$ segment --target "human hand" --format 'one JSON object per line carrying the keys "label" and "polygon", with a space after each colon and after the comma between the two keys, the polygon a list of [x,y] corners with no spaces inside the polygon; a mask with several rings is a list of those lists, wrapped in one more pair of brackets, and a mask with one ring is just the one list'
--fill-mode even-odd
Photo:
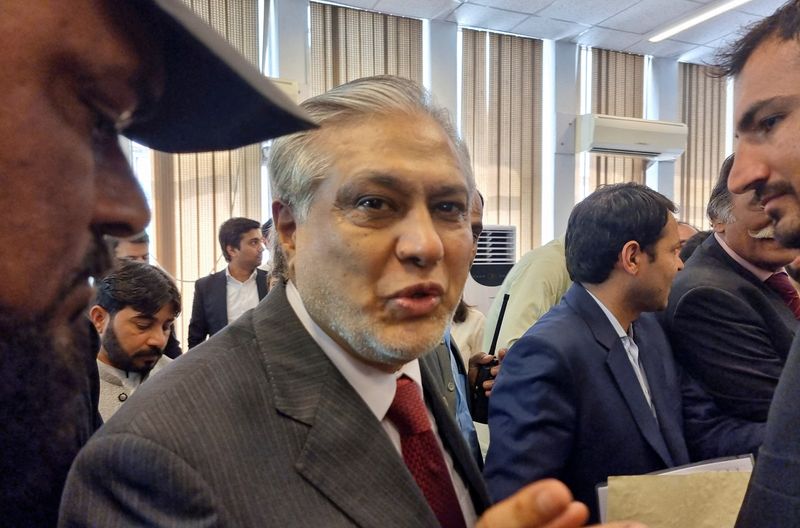
{"label": "human hand", "polygon": [[[529,485],[507,499],[489,508],[479,520],[475,528],[576,528],[582,526],[588,517],[588,510],[584,504],[574,501],[570,492],[565,485],[554,479],[545,479]],[[596,525],[595,528],[647,528],[640,524],[632,522],[621,522]]]}
{"label": "human hand", "polygon": [[494,384],[494,380],[500,371],[500,366],[508,350],[507,348],[503,348],[498,351],[496,357],[482,352],[474,355],[469,359],[469,376],[470,386],[474,387],[477,382],[478,373],[481,366],[490,364],[493,360],[497,359],[497,364],[491,367],[490,372],[491,377],[484,381],[481,388],[484,390],[487,397],[491,395],[491,390]]}

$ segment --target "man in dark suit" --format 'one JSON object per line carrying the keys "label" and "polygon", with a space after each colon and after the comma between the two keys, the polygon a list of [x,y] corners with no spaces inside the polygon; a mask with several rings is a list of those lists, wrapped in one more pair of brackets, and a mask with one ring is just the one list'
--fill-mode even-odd
{"label": "man in dark suit", "polygon": [[[139,389],[82,451],[70,474],[60,519],[64,526],[355,526],[471,526],[489,502],[480,474],[430,372],[418,359],[438,345],[466,281],[472,248],[468,211],[474,183],[465,147],[442,112],[431,106],[429,96],[413,82],[391,76],[356,80],[302,103],[321,128],[309,133],[290,136],[273,143],[270,164],[275,229],[286,258],[288,281],[277,286],[267,299]],[[552,519],[560,526],[578,526],[586,512],[555,482],[545,482],[489,513],[496,527],[525,515],[529,526],[542,526]]]}
{"label": "man in dark suit", "polygon": [[[486,461],[485,476],[493,499],[502,499],[533,480],[550,477],[563,480],[579,500],[589,504],[592,519],[598,519],[595,486],[613,475],[642,474],[690,462],[690,451],[701,457],[743,453],[757,449],[762,425],[720,420],[713,416],[713,403],[692,391],[692,401],[682,401],[682,375],[673,360],[667,339],[653,315],[642,313],[665,308],[672,279],[683,266],[679,257],[680,241],[671,201],[645,186],[631,183],[602,187],[573,208],[566,233],[566,262],[573,284],[561,301],[509,349],[489,403],[489,426],[492,439]],[[710,428],[698,431],[693,424],[684,426],[685,417],[699,417]],[[684,439],[684,431],[691,440],[690,447]]]}
{"label": "man in dark suit", "polygon": [[734,160],[732,156],[724,162],[708,203],[707,211],[715,231],[695,252],[675,279],[663,319],[676,359],[690,375],[704,386],[725,413],[751,420],[765,422],[770,403],[798,324],[795,314],[779,292],[784,291],[795,301],[800,315],[800,298],[792,287],[783,268],[797,256],[797,250],[783,248],[774,238],[772,222],[754,198],[754,192],[736,195],[728,191],[728,176]]}
{"label": "man in dark suit", "polygon": [[[722,68],[724,73],[735,78],[734,124],[738,139],[729,184],[731,192],[742,193],[753,190],[765,211],[774,221],[776,238],[787,247],[800,248],[800,143],[800,66],[800,2],[790,1],[772,15],[756,25],[730,49]],[[796,335],[774,394],[768,417],[766,434],[736,526],[742,528],[779,527],[784,528],[800,527],[800,382],[800,339]]]}
{"label": "man in dark suit", "polygon": [[228,264],[226,269],[209,275],[198,280],[195,286],[191,317],[188,330],[188,344],[190,349],[201,343],[235,320],[246,311],[255,307],[268,291],[268,283],[267,272],[258,268],[261,263],[264,247],[260,226],[257,221],[240,217],[234,217],[224,222],[220,227],[218,237],[223,256]]}

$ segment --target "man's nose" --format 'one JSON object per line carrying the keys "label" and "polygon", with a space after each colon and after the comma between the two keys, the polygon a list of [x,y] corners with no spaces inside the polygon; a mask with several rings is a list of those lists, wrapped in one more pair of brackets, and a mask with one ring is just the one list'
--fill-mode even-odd
{"label": "man's nose", "polygon": [[737,145],[733,163],[728,180],[728,187],[730,191],[737,194],[741,194],[753,188],[767,180],[769,173],[768,166],[760,158],[757,147],[750,145],[744,141],[740,141]]}
{"label": "man's nose", "polygon": [[441,237],[427,208],[420,207],[411,210],[399,226],[401,230],[397,240],[396,251],[397,257],[402,261],[411,261],[422,267],[427,267],[441,260],[444,255],[444,249]]}
{"label": "man's nose", "polygon": [[144,195],[115,137],[106,141],[96,159],[96,190],[93,208],[92,226],[98,233],[121,237],[134,236],[144,230],[150,219],[150,212]]}
{"label": "man's nose", "polygon": [[158,350],[162,351],[165,349],[171,330],[164,330],[160,327],[155,327],[148,333],[147,346],[158,348]]}

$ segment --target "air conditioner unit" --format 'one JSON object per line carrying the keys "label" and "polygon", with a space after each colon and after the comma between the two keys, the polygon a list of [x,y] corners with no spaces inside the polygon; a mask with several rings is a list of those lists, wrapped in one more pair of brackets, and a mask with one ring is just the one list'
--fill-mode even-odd
{"label": "air conditioner unit", "polygon": [[688,127],[683,123],[660,121],[596,114],[578,115],[576,121],[576,152],[586,151],[611,155],[642,157],[655,161],[673,161],[684,152],[687,143]]}
{"label": "air conditioner unit", "polygon": [[474,306],[486,315],[504,279],[516,261],[516,226],[485,226],[479,238],[477,253],[464,289],[464,299],[467,304]]}

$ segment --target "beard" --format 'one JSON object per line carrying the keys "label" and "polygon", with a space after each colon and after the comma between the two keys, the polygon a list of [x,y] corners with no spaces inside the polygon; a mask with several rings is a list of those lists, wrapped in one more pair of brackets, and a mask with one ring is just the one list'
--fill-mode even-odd
{"label": "beard", "polygon": [[[70,466],[78,451],[100,423],[96,407],[98,380],[95,360],[96,350],[92,349],[88,335],[89,321],[80,313],[68,318],[55,318],[58,306],[53,306],[34,319],[24,319],[17,316],[11,306],[0,306],[0,453],[0,499],[1,525],[16,526],[55,526],[61,493]],[[89,275],[107,269],[110,259],[102,242],[93,247],[80,269],[72,274],[57,299],[64,299],[77,284],[83,283]]]}
{"label": "beard", "polygon": [[332,281],[324,281],[324,274],[319,274],[305,285],[300,295],[304,305],[310,316],[335,340],[340,343],[344,342],[344,348],[357,357],[373,365],[387,366],[392,370],[397,370],[403,365],[418,358],[434,349],[441,342],[447,324],[452,317],[452,312],[439,317],[441,325],[438,333],[433,331],[427,336],[421,335],[412,328],[408,330],[409,339],[397,339],[393,343],[388,335],[379,335],[381,324],[377,323],[345,297]]}
{"label": "beard", "polygon": [[144,378],[156,364],[137,366],[135,360],[139,356],[156,354],[160,357],[163,353],[162,350],[156,347],[151,347],[133,354],[129,354],[120,343],[114,330],[114,321],[113,316],[102,336],[102,346],[106,353],[108,359],[115,368],[129,372],[135,372],[140,373]]}

